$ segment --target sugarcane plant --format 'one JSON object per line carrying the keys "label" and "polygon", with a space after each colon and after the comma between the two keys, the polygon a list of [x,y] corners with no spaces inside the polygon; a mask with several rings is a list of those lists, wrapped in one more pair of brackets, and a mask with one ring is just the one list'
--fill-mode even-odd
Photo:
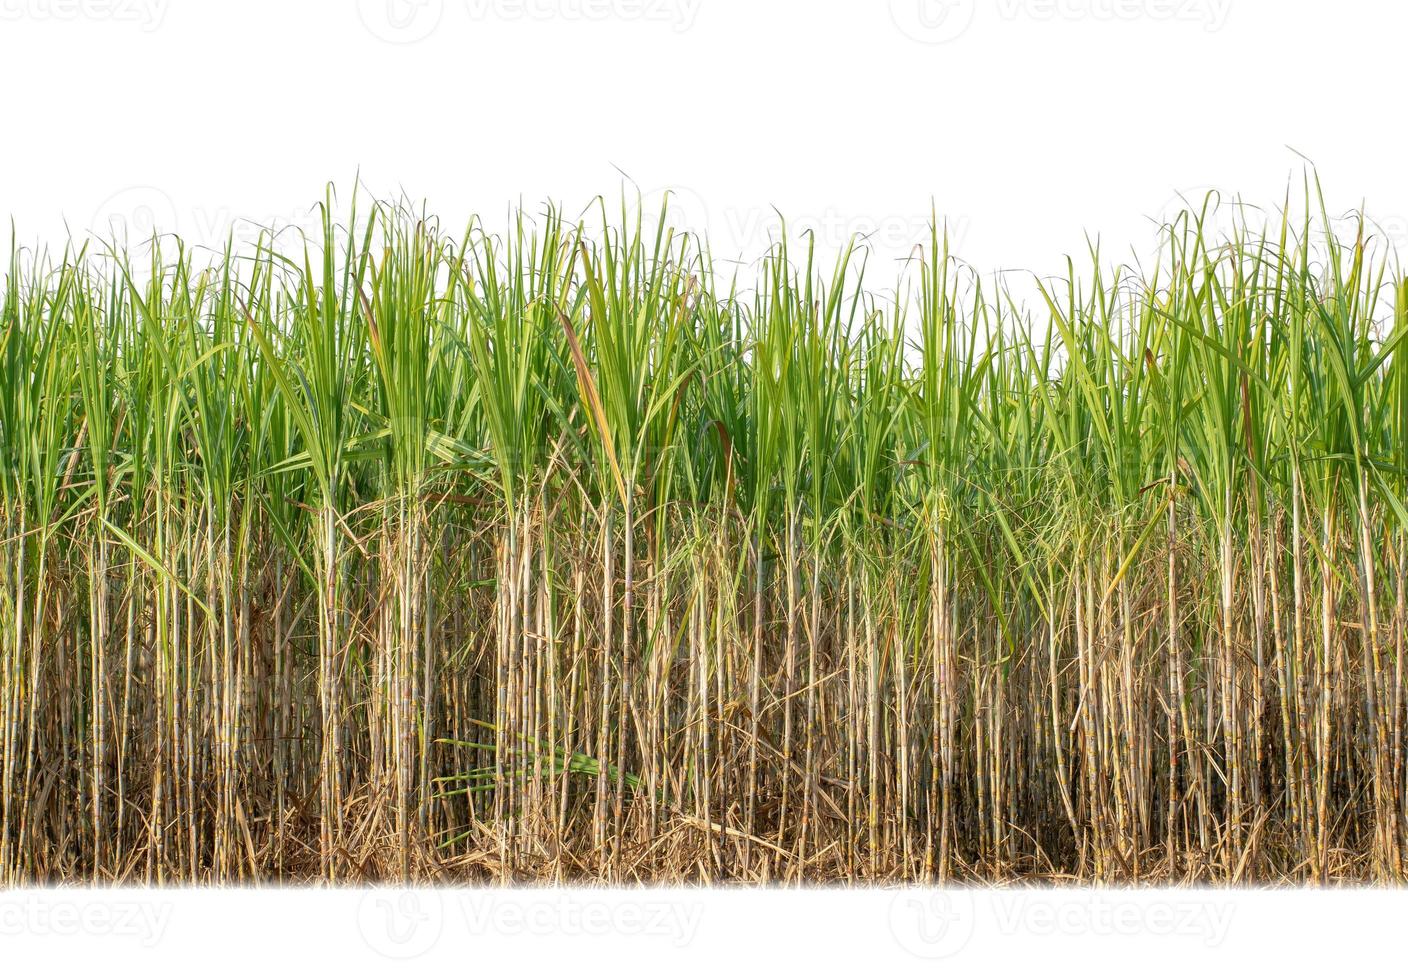
{"label": "sugarcane plant", "polygon": [[1402,881],[1408,872],[1404,654],[1408,635],[1408,284],[1390,242],[1362,212],[1335,216],[1311,174],[1278,208],[1260,211],[1210,195],[1162,225],[1151,263],[1110,263],[1095,243],[1052,278],[978,274],[957,258],[939,214],[891,281],[875,287],[864,240],[834,250],[788,225],[754,265],[716,263],[705,238],[624,203],[515,211],[503,230],[473,219],[454,235],[423,207],[326,193],[314,230],[269,229],[250,244],[202,252],[174,237],[70,242],[58,253],[12,245],[0,301],[0,879],[135,882],[437,880],[758,881]]}

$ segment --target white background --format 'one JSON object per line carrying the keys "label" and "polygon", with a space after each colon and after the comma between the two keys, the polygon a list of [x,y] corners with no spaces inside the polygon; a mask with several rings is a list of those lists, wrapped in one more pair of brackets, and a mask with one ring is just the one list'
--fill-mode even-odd
{"label": "white background", "polygon": [[0,950],[7,976],[184,977],[242,980],[411,976],[422,978],[649,977],[655,980],[866,977],[1090,978],[1116,976],[1148,978],[1402,976],[1403,892],[1373,891],[1151,891],[1014,888],[1000,891],[778,890],[493,891],[261,890],[0,893]]}
{"label": "white background", "polygon": [[[948,223],[959,252],[978,268],[1060,272],[1063,256],[1098,235],[1111,258],[1144,253],[1169,209],[1214,187],[1273,208],[1313,160],[1335,212],[1365,204],[1392,243],[1408,247],[1403,111],[1408,6],[1390,3],[1223,0],[910,0],[843,3],[812,0],[389,0],[309,4],[280,0],[0,0],[0,91],[4,98],[0,204],[22,244],[62,245],[66,234],[174,231],[201,245],[251,236],[259,223],[301,223],[329,180],[345,195],[358,174],[369,193],[423,200],[455,228],[476,212],[494,227],[515,203],[559,202],[575,214],[597,195],[641,194],[655,208],[665,187],[679,192],[671,218],[708,234],[717,256],[755,258],[776,226],[775,207],[835,249],[852,234],[869,234],[879,277],[920,238],[932,204]],[[985,893],[938,899],[867,892],[484,896],[279,892],[106,894],[0,894],[0,952],[11,976],[35,966],[66,973],[143,956],[152,975],[249,976],[251,969],[381,976],[398,963],[419,974],[642,972],[717,976],[720,969],[848,972],[1089,974],[1122,966],[1161,976],[1237,969],[1326,975],[1346,961],[1397,945],[1408,904],[1401,893],[1019,893],[1005,906]],[[1230,925],[1211,942],[1206,925],[1231,909]]]}
{"label": "white background", "polygon": [[510,203],[558,202],[575,215],[600,193],[615,202],[639,189],[650,209],[668,187],[679,193],[674,219],[708,234],[718,257],[756,259],[777,223],[774,207],[836,248],[853,233],[871,233],[873,286],[887,286],[893,261],[923,237],[931,202],[948,224],[957,251],[982,272],[1004,267],[1057,273],[1098,234],[1110,259],[1148,253],[1160,216],[1213,187],[1274,208],[1313,160],[1336,213],[1365,204],[1391,238],[1408,245],[1408,184],[1403,178],[1406,7],[1376,0],[870,0],[348,0],[320,3],[279,0],[0,0],[0,69],[5,97],[5,151],[0,154],[0,211],[15,219],[21,243],[56,242],[66,232],[163,229],[207,245],[252,235],[256,223],[300,223],[330,180],[345,194],[358,175],[373,194],[423,200],[456,231],[474,212],[501,228]]}

